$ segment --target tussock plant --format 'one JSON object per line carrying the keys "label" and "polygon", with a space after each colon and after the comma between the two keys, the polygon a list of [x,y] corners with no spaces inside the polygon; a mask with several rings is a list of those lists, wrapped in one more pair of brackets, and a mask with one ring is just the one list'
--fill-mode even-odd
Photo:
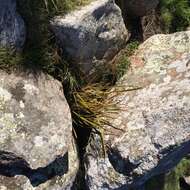
{"label": "tussock plant", "polygon": [[[103,135],[106,130],[105,126],[110,126],[114,128],[109,121],[113,115],[113,114],[118,112],[120,108],[117,105],[113,100],[115,93],[111,92],[111,89],[118,79],[124,75],[130,64],[127,57],[136,49],[135,43],[127,47],[123,54],[119,54],[118,58],[108,65],[107,73],[98,73],[98,76],[95,76],[94,79],[87,83],[84,81],[90,81],[83,78],[84,76],[74,64],[74,66],[62,58],[62,50],[56,45],[54,37],[48,27],[49,21],[53,16],[66,13],[70,10],[85,3],[89,2],[89,0],[18,0],[18,9],[26,24],[27,34],[26,42],[21,56],[12,56],[9,52],[2,49],[0,51],[0,67],[11,67],[11,65],[25,65],[26,68],[40,69],[53,76],[63,83],[65,94],[71,109],[73,121],[75,127],[86,127],[94,130],[101,136],[104,153],[105,152],[103,140]],[[121,92],[119,89],[117,93]]]}
{"label": "tussock plant", "polygon": [[[100,68],[97,68],[97,71],[91,76],[87,79],[82,77],[82,74],[75,76],[79,69],[70,71],[66,69],[66,85],[70,85],[65,89],[70,89],[65,91],[66,96],[70,105],[75,126],[80,127],[85,127],[93,129],[96,133],[100,135],[102,142],[103,152],[105,155],[104,140],[104,136],[105,132],[109,134],[109,129],[121,130],[113,126],[111,122],[119,111],[122,109],[118,102],[114,101],[115,96],[125,91],[138,90],[138,87],[129,87],[127,90],[126,87],[119,86],[112,88],[116,83],[126,72],[130,66],[130,62],[128,58],[130,56],[134,53],[137,48],[139,44],[138,42],[130,42],[124,50],[119,53],[111,63],[104,65],[104,69]],[[90,81],[87,83],[83,82],[85,81]]]}

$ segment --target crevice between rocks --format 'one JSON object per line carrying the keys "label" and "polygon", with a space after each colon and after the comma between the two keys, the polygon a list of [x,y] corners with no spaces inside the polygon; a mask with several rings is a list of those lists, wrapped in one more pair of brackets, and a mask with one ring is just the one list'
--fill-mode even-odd
{"label": "crevice between rocks", "polygon": [[127,13],[124,9],[123,4],[122,6],[121,0],[115,0],[115,2],[120,8],[122,12],[123,19],[126,26],[126,27],[130,33],[131,35],[129,41],[129,42],[132,41],[136,41],[134,40],[141,41],[142,43],[143,39],[143,28],[141,22],[141,17],[135,17],[128,14]]}

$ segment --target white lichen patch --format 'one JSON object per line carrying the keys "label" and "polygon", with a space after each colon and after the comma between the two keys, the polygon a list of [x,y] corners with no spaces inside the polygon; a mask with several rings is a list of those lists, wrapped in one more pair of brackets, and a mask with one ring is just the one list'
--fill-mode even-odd
{"label": "white lichen patch", "polygon": [[16,117],[19,119],[23,119],[25,117],[23,113],[22,112],[18,112],[20,113],[16,114]]}
{"label": "white lichen patch", "polygon": [[8,101],[11,100],[12,95],[5,89],[1,87],[0,88],[0,99],[4,101]]}
{"label": "white lichen patch", "polygon": [[7,187],[4,186],[0,186],[0,190],[8,190]]}
{"label": "white lichen patch", "polygon": [[168,68],[168,69],[172,69],[175,68],[178,73],[185,72],[187,69],[187,59],[183,60],[177,60],[170,64]]}
{"label": "white lichen patch", "polygon": [[64,17],[60,17],[60,16],[55,17],[54,21],[58,26],[61,25],[61,26],[65,23],[69,26],[74,26],[72,25],[80,24],[81,22],[85,17],[86,16],[90,15],[90,13],[92,14],[93,12],[101,6],[105,6],[105,5],[107,2],[107,0],[101,0],[101,4],[99,1],[94,1],[88,5],[84,7],[80,7],[82,8],[80,10],[76,10],[72,12]]}
{"label": "white lichen patch", "polygon": [[14,140],[14,136],[15,137],[17,133],[16,134],[17,125],[15,121],[14,117],[12,113],[5,113],[0,119],[0,143],[5,143],[7,139],[8,140],[10,136],[12,140],[13,138]]}
{"label": "white lichen patch", "polygon": [[25,105],[23,101],[22,100],[18,103],[20,104],[20,108],[24,109],[25,107]]}
{"label": "white lichen patch", "polygon": [[24,86],[24,88],[28,94],[32,95],[39,94],[39,89],[35,86],[31,84],[27,83],[25,83]]}
{"label": "white lichen patch", "polygon": [[43,146],[45,142],[43,141],[43,137],[39,136],[36,136],[34,140],[34,143],[36,147],[42,147]]}

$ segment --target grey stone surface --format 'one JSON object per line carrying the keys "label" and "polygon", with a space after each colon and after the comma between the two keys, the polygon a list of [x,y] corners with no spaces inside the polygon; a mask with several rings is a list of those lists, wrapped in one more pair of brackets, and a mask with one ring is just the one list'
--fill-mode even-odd
{"label": "grey stone surface", "polygon": [[[86,183],[90,190],[107,189],[127,190],[130,187],[140,187],[149,179],[154,176],[168,171],[173,167],[184,157],[190,152],[190,31],[186,32],[181,32],[169,35],[156,35],[150,38],[141,45],[135,55],[130,58],[132,64],[131,68],[125,76],[121,79],[113,90],[114,99],[112,100],[122,109],[116,114],[111,116],[112,120],[110,120],[112,125],[120,129],[119,131],[106,125],[105,138],[105,142],[107,146],[107,153],[105,159],[97,153],[101,147],[98,146],[99,139],[95,135],[95,143],[91,142],[88,148],[85,161],[86,165]],[[128,87],[142,87],[139,90],[127,91]],[[118,88],[122,91],[118,94]]]}
{"label": "grey stone surface", "polygon": [[7,47],[12,48],[20,51],[23,46],[25,41],[25,27],[24,22],[20,15],[16,12],[16,0],[1,0],[0,3],[0,47]]}
{"label": "grey stone surface", "polygon": [[121,48],[122,48],[129,36],[124,24],[120,8],[111,0],[96,0],[79,10],[72,12],[65,16],[59,16],[55,18],[51,21],[51,27],[55,34],[65,53],[74,63],[78,64],[82,67],[82,71],[86,73],[90,72],[97,66],[102,65],[106,62],[112,59]]}
{"label": "grey stone surface", "polygon": [[10,190],[25,190],[36,189],[34,190],[50,189],[54,190],[69,189],[72,184],[78,170],[78,159],[75,142],[73,141],[72,132],[72,121],[69,107],[63,93],[62,84],[49,76],[42,73],[34,74],[30,72],[28,73],[16,73],[8,74],[0,70],[0,187],[3,186]]}

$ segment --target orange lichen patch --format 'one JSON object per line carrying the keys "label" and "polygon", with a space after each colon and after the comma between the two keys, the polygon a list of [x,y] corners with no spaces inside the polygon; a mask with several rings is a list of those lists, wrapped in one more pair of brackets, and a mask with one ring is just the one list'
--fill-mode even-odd
{"label": "orange lichen patch", "polygon": [[146,87],[150,85],[152,82],[150,79],[142,78],[144,79],[140,79],[142,80],[142,85],[143,83],[142,87]]}
{"label": "orange lichen patch", "polygon": [[175,54],[175,58],[178,59],[180,59],[184,53],[180,52],[176,52]]}
{"label": "orange lichen patch", "polygon": [[143,67],[145,65],[143,60],[142,59],[142,58],[136,56],[132,56],[128,59],[130,59],[131,65],[132,67],[137,68]]}
{"label": "orange lichen patch", "polygon": [[169,69],[167,72],[167,74],[173,78],[176,78],[178,74],[175,68],[171,68],[173,69]]}

